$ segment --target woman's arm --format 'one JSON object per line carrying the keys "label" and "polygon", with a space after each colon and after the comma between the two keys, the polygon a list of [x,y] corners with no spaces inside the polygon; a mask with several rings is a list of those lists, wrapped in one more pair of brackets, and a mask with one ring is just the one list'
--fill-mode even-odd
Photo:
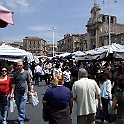
{"label": "woman's arm", "polygon": [[114,97],[112,105],[112,109],[114,110],[117,109],[118,105],[117,103],[118,101],[116,97]]}

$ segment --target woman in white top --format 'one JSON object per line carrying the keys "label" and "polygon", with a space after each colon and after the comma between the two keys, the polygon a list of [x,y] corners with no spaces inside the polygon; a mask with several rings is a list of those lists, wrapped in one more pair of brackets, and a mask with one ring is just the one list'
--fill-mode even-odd
{"label": "woman in white top", "polygon": [[111,83],[111,79],[110,81],[111,77],[109,73],[104,73],[102,77],[103,83],[103,84],[101,88],[101,96],[102,106],[101,121],[103,124],[107,119],[108,123],[110,120],[108,112],[108,104],[111,99],[112,99],[111,90],[112,88]]}
{"label": "woman in white top", "polygon": [[69,67],[67,66],[66,65],[65,70],[63,73],[64,77],[64,86],[69,87],[67,88],[71,88],[69,86],[70,82],[70,78],[71,72],[69,71]]}
{"label": "woman in white top", "polygon": [[62,75],[62,71],[60,67],[60,64],[57,63],[55,66],[55,68],[53,70],[53,78],[59,76],[57,75]]}

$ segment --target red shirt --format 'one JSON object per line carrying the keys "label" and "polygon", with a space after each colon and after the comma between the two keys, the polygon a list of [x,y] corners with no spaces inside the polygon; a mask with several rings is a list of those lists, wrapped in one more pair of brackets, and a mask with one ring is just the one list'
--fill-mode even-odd
{"label": "red shirt", "polygon": [[11,90],[12,78],[9,76],[7,76],[7,80],[1,81],[0,82],[0,95],[10,94]]}

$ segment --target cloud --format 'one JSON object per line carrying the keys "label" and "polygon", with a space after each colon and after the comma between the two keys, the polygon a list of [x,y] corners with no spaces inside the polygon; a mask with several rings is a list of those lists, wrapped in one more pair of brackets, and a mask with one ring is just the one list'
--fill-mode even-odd
{"label": "cloud", "polygon": [[32,26],[28,27],[28,30],[37,31],[48,31],[48,29],[52,26],[46,25],[38,25],[36,26]]}
{"label": "cloud", "polygon": [[33,12],[37,10],[37,6],[34,6],[37,4],[34,4],[30,1],[32,0],[8,0],[4,1],[6,0],[1,0],[1,3],[5,5],[15,13],[26,14]]}
{"label": "cloud", "polygon": [[[8,42],[22,42],[24,37],[26,36],[24,35],[18,35],[16,36],[12,36],[4,37],[3,36],[2,41]],[[20,40],[21,38],[21,41]]]}

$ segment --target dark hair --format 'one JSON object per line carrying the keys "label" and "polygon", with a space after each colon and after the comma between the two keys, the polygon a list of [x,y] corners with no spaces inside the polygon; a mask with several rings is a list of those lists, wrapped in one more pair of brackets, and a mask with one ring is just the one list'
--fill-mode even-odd
{"label": "dark hair", "polygon": [[111,74],[109,73],[104,72],[102,76],[102,82],[106,81],[108,79],[112,80],[111,79]]}
{"label": "dark hair", "polygon": [[1,67],[0,68],[0,74],[1,76],[2,69],[5,68],[6,68],[7,71],[7,67],[3,66]]}
{"label": "dark hair", "polygon": [[4,67],[5,68],[6,68],[7,71],[7,67],[3,66],[0,68],[0,73]]}
{"label": "dark hair", "polygon": [[119,76],[118,79],[118,86],[119,88],[124,90],[124,74],[123,74]]}
{"label": "dark hair", "polygon": [[58,62],[55,66],[55,68],[59,68],[60,64]]}

